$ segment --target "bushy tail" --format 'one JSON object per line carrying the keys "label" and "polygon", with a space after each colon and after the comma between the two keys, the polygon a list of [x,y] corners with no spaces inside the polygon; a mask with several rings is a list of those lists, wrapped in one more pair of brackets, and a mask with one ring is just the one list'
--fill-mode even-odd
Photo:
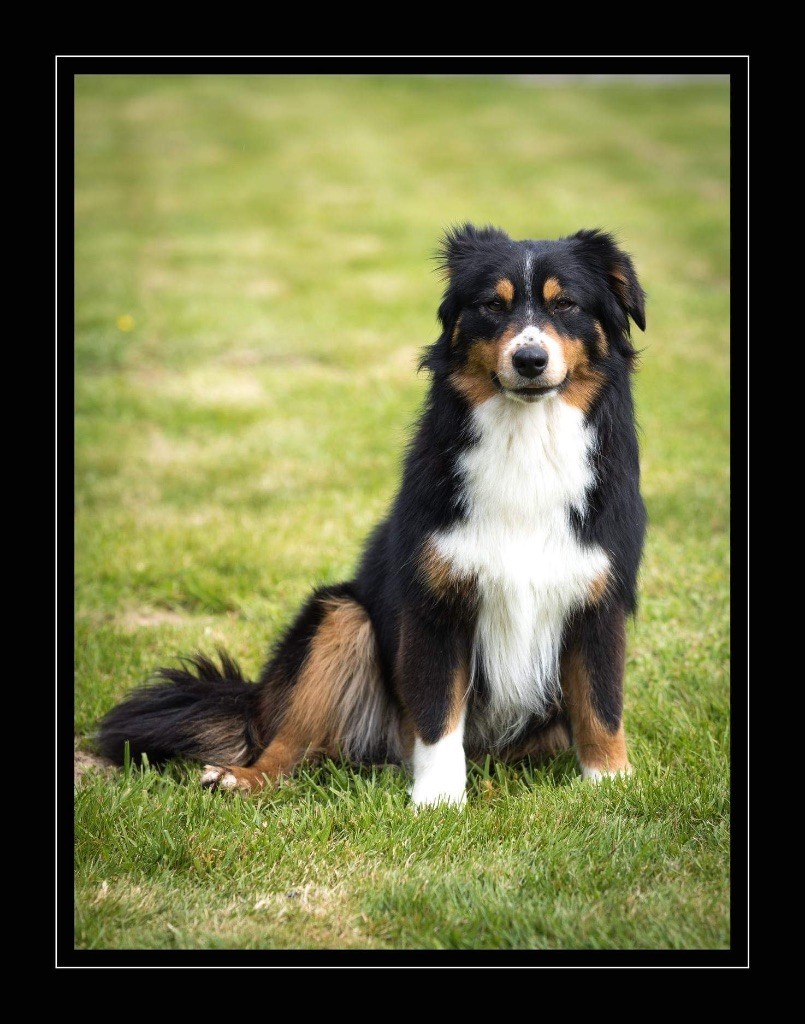
{"label": "bushy tail", "polygon": [[255,705],[261,688],[245,680],[237,664],[224,651],[219,651],[220,669],[212,660],[200,655],[181,659],[183,668],[162,668],[155,673],[155,682],[136,690],[107,714],[100,724],[98,742],[102,755],[123,764],[125,744],[128,740],[132,759],[138,762],[144,752],[151,763],[159,763],[173,757],[184,757],[221,765],[246,765],[256,757],[261,749],[252,733]]}

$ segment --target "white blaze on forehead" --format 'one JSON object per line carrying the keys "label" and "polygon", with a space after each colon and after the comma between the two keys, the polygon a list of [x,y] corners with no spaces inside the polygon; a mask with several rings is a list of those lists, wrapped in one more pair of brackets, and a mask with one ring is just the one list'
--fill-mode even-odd
{"label": "white blaze on forehead", "polygon": [[528,312],[533,316],[533,284],[532,280],[533,260],[533,253],[527,250],[524,262],[525,295]]}

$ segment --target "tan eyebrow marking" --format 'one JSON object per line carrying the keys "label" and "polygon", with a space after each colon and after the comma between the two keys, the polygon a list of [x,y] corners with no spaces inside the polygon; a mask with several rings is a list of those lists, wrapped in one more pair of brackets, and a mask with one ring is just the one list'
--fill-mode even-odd
{"label": "tan eyebrow marking", "polygon": [[512,282],[508,279],[501,279],[497,284],[495,290],[496,295],[502,300],[508,304],[510,304],[514,297],[514,287]]}
{"label": "tan eyebrow marking", "polygon": [[549,302],[553,301],[559,297],[562,291],[562,287],[559,281],[554,277],[548,277],[543,284],[543,297],[545,302]]}

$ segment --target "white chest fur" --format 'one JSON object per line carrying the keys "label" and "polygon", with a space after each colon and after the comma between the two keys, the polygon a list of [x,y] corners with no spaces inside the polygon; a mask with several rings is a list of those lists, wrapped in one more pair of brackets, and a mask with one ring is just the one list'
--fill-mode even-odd
{"label": "white chest fur", "polygon": [[592,582],[609,567],[607,555],[600,547],[580,545],[569,522],[571,509],[585,515],[587,494],[594,481],[590,458],[596,439],[580,411],[553,395],[529,406],[497,395],[476,408],[473,414],[479,441],[465,452],[459,464],[467,517],[462,522],[433,538],[438,551],[458,574],[475,576],[479,591],[479,613],[472,656],[473,677],[482,663],[489,690],[489,703],[482,719],[472,723],[493,746],[512,738],[532,714],[542,712],[556,694],[561,636],[568,614],[585,600]]}

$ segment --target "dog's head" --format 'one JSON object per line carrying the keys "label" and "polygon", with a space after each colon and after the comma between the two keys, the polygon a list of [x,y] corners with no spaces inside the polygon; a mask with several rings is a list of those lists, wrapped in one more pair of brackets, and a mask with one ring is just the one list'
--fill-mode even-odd
{"label": "dog's head", "polygon": [[618,366],[629,365],[636,355],[629,338],[629,318],[645,330],[644,295],[629,255],[622,251],[608,233],[589,229],[568,237],[547,241],[515,241],[501,230],[467,225],[447,232],[437,257],[448,282],[439,313],[444,333],[425,356],[424,365],[441,374],[474,406],[499,393],[514,402],[534,403],[558,397],[588,412],[607,379]]}

